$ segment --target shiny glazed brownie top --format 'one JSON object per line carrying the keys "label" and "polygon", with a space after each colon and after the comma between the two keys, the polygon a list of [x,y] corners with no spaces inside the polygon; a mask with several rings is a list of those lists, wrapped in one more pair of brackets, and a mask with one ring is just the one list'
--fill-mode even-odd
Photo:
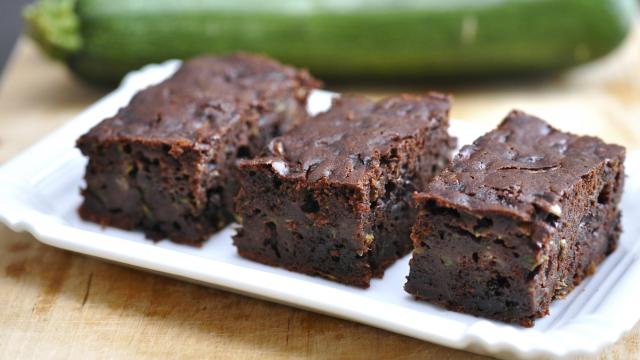
{"label": "shiny glazed brownie top", "polygon": [[316,116],[292,131],[271,141],[267,157],[256,159],[253,163],[270,163],[275,171],[282,176],[303,177],[309,181],[325,180],[350,184],[359,184],[367,171],[379,166],[383,157],[392,158],[404,155],[397,153],[398,144],[403,141],[415,138],[421,132],[443,129],[446,133],[448,126],[449,98],[445,95],[431,93],[424,96],[403,95],[384,99],[376,102],[360,96],[344,95],[334,100],[331,109]]}
{"label": "shiny glazed brownie top", "polygon": [[477,139],[473,144],[464,146],[454,158],[451,164],[430,183],[426,191],[416,196],[419,201],[435,200],[440,206],[460,208],[477,213],[496,213],[531,220],[538,210],[558,217],[562,217],[562,201],[583,177],[595,175],[601,166],[607,171],[609,160],[624,158],[625,148],[615,145],[610,145],[595,137],[576,135],[559,131],[540,119],[519,111],[512,111],[496,129]]}
{"label": "shiny glazed brownie top", "polygon": [[105,120],[93,128],[85,137],[97,138],[98,141],[118,141],[122,138],[135,141],[170,143],[178,141],[186,144],[208,142],[224,132],[226,128],[247,116],[259,117],[261,113],[283,111],[284,109],[271,107],[281,99],[283,108],[291,97],[303,102],[311,89],[320,85],[307,72],[283,65],[264,56],[244,54],[235,54],[220,57],[202,56],[185,62],[173,76],[159,84],[147,88],[136,94],[127,106],[123,108],[114,116]]}

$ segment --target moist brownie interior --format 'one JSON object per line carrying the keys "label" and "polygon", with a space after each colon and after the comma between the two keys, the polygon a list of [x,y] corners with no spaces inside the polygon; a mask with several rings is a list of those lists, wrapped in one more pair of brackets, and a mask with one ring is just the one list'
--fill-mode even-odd
{"label": "moist brownie interior", "polygon": [[534,319],[547,314],[551,300],[564,296],[592,272],[605,256],[615,249],[620,231],[620,213],[618,206],[623,186],[625,149],[619,146],[606,144],[597,138],[560,132],[540,119],[514,110],[497,129],[461,149],[451,164],[430,183],[425,192],[416,195],[420,210],[412,235],[415,248],[405,289],[411,294],[454,310],[532,327]]}
{"label": "moist brownie interior", "polygon": [[288,134],[272,140],[267,156],[240,162],[241,186],[237,200],[237,210],[242,218],[242,228],[233,239],[240,255],[256,261],[367,288],[371,277],[381,277],[388,266],[411,250],[410,229],[415,217],[412,192],[421,188],[447,163],[453,143],[448,131],[449,99],[443,95],[431,94],[427,96],[398,96],[375,102],[362,97],[346,95],[335,101],[330,110],[315,117]]}
{"label": "moist brownie interior", "polygon": [[235,163],[237,159],[250,157],[262,150],[268,140],[292,128],[306,116],[305,105],[308,92],[319,84],[308,73],[288,67],[262,56],[236,54],[222,57],[206,56],[187,61],[169,80],[141,91],[113,117],[104,120],[79,139],[77,145],[89,159],[85,176],[86,188],[82,190],[84,201],[79,211],[82,218],[102,224],[128,229],[141,229],[151,239],[168,238],[176,242],[198,244],[233,220],[233,198],[237,191]]}

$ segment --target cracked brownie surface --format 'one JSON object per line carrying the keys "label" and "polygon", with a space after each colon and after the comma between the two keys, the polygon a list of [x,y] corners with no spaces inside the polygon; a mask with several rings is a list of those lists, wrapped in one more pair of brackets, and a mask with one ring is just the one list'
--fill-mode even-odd
{"label": "cracked brownie surface", "polygon": [[587,276],[605,256],[615,249],[620,230],[620,214],[618,207],[624,180],[624,148],[606,143],[595,137],[579,136],[559,131],[542,120],[515,110],[494,130],[461,149],[450,164],[416,198],[420,210],[412,235],[415,248],[405,289],[418,297],[457,311],[531,326],[535,318],[545,315],[552,300],[564,296]]}
{"label": "cracked brownie surface", "polygon": [[176,242],[198,244],[233,220],[233,198],[237,191],[235,163],[237,159],[250,157],[261,151],[268,140],[289,130],[306,117],[305,105],[308,92],[319,84],[306,72],[282,65],[263,56],[235,54],[221,57],[205,56],[186,61],[172,77],[135,95],[127,106],[119,110],[116,115],[103,121],[77,140],[77,146],[89,159],[85,175],[86,186],[82,191],[84,199],[79,211],[82,218],[102,224],[128,229],[141,229],[151,239],[168,238]]}
{"label": "cracked brownie surface", "polygon": [[426,96],[397,96],[375,102],[359,96],[345,95],[334,101],[332,108],[308,121],[302,126],[283,136],[275,138],[269,145],[269,152],[261,158],[240,161],[241,187],[237,200],[237,210],[242,218],[242,228],[233,239],[241,256],[260,262],[363,287],[369,286],[370,277],[381,277],[388,266],[411,250],[410,229],[415,216],[412,192],[422,188],[447,162],[454,142],[448,133],[449,98],[433,93]]}

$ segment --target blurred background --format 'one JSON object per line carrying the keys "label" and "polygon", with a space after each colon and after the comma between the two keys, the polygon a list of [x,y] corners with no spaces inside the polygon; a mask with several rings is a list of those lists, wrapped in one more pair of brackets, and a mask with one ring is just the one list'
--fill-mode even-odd
{"label": "blurred background", "polygon": [[[27,33],[45,54],[62,61],[78,77],[91,84],[114,87],[126,73],[148,64],[175,58],[183,59],[206,53],[226,53],[237,51],[264,53],[286,63],[309,69],[314,75],[330,84],[379,83],[447,83],[521,78],[553,75],[570,68],[600,59],[617,49],[632,30],[637,0],[458,0],[452,1],[430,0],[327,1],[255,0],[230,1],[216,0],[39,0],[23,11]],[[8,26],[5,43],[9,44],[19,28],[20,7],[25,1],[4,1],[3,26]]]}
{"label": "blurred background", "polygon": [[21,13],[24,6],[32,1],[30,0],[4,0],[0,2],[0,74],[4,67],[9,56],[12,50],[16,40],[22,29],[22,18]]}
{"label": "blurred background", "polygon": [[[566,130],[596,135],[617,129],[623,143],[640,142],[640,129],[627,124],[640,119],[640,30],[637,0],[434,0],[322,1],[300,0],[242,0],[230,2],[223,0],[0,0],[0,61],[6,63],[11,52],[15,59],[4,67],[1,106],[33,112],[47,99],[57,99],[51,104],[71,114],[113,89],[124,75],[145,65],[175,58],[186,58],[205,53],[226,53],[237,50],[268,54],[283,62],[307,68],[331,90],[341,92],[357,92],[376,97],[403,92],[443,91],[454,95],[453,117],[492,126],[513,108],[523,109],[544,118]],[[7,93],[8,82],[30,90],[30,98]],[[41,121],[45,129],[55,128],[54,122]]]}

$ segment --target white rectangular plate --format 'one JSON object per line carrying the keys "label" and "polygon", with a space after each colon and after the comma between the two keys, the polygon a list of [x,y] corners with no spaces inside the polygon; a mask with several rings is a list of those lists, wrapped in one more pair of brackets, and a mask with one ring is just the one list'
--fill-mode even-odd
{"label": "white rectangular plate", "polygon": [[[74,147],[75,139],[102,119],[115,113],[119,107],[125,105],[136,91],[170,76],[180,64],[176,60],[159,65],[151,65],[129,75],[118,89],[95,104],[63,127],[0,168],[0,220],[16,231],[28,231],[41,241],[50,245],[139,267],[233,291],[351,320],[447,346],[502,357],[532,358],[541,356],[560,357],[582,353],[592,353],[616,340],[640,318],[640,247],[636,241],[640,232],[639,212],[640,194],[640,153],[630,153],[626,162],[628,177],[622,203],[624,232],[619,247],[598,269],[595,275],[587,279],[565,299],[553,302],[550,316],[537,321],[535,327],[529,329],[452,312],[415,300],[403,291],[409,257],[403,258],[385,272],[384,280],[373,280],[370,289],[363,290],[251,262],[239,257],[232,244],[233,225],[214,235],[201,249],[164,242],[154,243],[145,239],[141,233],[101,227],[80,220],[76,212],[81,200],[79,193],[86,161]],[[464,145],[486,130],[454,121],[451,129]],[[317,91],[310,97],[309,112],[317,112],[329,106],[332,93]]]}

